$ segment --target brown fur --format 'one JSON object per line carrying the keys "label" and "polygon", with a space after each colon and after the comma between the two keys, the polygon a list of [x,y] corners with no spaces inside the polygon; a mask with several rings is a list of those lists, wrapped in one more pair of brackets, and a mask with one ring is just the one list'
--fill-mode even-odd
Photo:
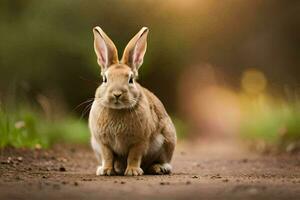
{"label": "brown fur", "polygon": [[[102,166],[98,166],[97,175],[112,175],[116,173],[128,175],[141,175],[145,171],[151,173],[160,174],[171,173],[171,168],[170,163],[176,143],[176,132],[171,120],[159,99],[152,93],[138,84],[135,80],[132,84],[128,83],[128,79],[137,72],[142,58],[131,55],[136,43],[140,42],[140,48],[134,52],[144,54],[146,46],[144,35],[146,31],[142,29],[129,43],[123,55],[122,63],[104,62],[101,59],[99,63],[114,63],[107,66],[102,66],[102,72],[107,80],[107,83],[103,83],[96,91],[95,98],[90,112],[89,121],[89,125],[92,136],[92,146],[98,159],[102,161]],[[118,101],[114,96],[117,91],[121,96]],[[95,43],[95,50],[99,60],[99,53],[97,49],[97,43]],[[115,56],[101,55],[100,59],[106,58]],[[108,54],[114,55],[116,50],[112,49]],[[96,34],[102,31],[99,27],[95,27],[101,31],[93,32]],[[97,41],[99,36],[95,34],[95,41]],[[125,60],[131,57],[130,63]],[[106,40],[100,42],[106,43]],[[135,59],[138,62],[134,63]]]}

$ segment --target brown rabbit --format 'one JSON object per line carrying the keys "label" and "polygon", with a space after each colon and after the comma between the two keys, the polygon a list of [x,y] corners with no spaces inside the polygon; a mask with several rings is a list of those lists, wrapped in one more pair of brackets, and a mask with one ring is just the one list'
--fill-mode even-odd
{"label": "brown rabbit", "polygon": [[134,175],[142,175],[144,172],[154,174],[167,174],[171,173],[171,167],[170,163],[176,143],[176,131],[172,122],[160,100],[152,93],[148,90],[144,88],[136,82],[139,68],[142,64],[144,55],[146,51],[147,42],[148,28],[144,27],[134,36],[125,48],[121,61],[118,60],[118,55],[117,50],[114,44],[98,25],[93,29],[94,37],[94,47],[97,57],[97,61],[101,68],[101,74],[103,78],[102,84],[97,88],[94,101],[92,105],[89,117],[89,126],[91,133],[91,144],[99,161],[103,164],[97,168],[96,175],[105,175],[122,174],[131,176]]}

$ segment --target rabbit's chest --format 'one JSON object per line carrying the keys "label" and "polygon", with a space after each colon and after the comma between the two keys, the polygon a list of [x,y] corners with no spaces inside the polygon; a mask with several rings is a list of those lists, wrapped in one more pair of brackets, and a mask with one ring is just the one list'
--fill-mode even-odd
{"label": "rabbit's chest", "polygon": [[118,154],[123,155],[127,154],[129,150],[129,148],[132,144],[137,143],[144,140],[146,135],[147,135],[147,131],[143,128],[142,128],[141,124],[135,124],[139,122],[131,122],[120,120],[111,120],[106,123],[99,126],[99,137],[102,142],[112,148],[114,152]]}
{"label": "rabbit's chest", "polygon": [[134,144],[143,142],[147,143],[147,141],[152,133],[154,132],[155,126],[150,116],[145,114],[145,109],[137,109],[134,111],[119,110],[115,110],[107,109],[98,105],[95,102],[95,105],[93,104],[90,115],[89,125],[95,138],[111,148],[115,153],[125,155],[128,153],[130,147]]}

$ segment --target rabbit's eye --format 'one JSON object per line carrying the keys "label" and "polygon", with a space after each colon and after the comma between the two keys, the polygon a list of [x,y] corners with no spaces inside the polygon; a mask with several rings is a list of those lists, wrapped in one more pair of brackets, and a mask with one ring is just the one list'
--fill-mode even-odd
{"label": "rabbit's eye", "polygon": [[128,81],[129,84],[133,84],[133,76],[130,76],[129,80]]}
{"label": "rabbit's eye", "polygon": [[104,74],[103,77],[103,83],[107,83],[107,78]]}

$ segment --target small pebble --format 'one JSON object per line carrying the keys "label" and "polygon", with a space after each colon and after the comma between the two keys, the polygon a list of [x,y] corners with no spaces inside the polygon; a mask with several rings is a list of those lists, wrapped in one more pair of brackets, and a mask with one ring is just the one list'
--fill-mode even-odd
{"label": "small pebble", "polygon": [[20,162],[24,161],[23,160],[23,158],[21,157],[17,157],[17,160]]}
{"label": "small pebble", "polygon": [[187,181],[186,184],[187,185],[191,184],[191,181]]}
{"label": "small pebble", "polygon": [[59,168],[59,171],[64,172],[66,171],[66,168],[62,166]]}
{"label": "small pebble", "polygon": [[81,180],[86,181],[92,181],[92,178],[84,178]]}
{"label": "small pebble", "polygon": [[8,165],[9,164],[13,163],[13,161],[11,157],[8,157],[7,160]]}
{"label": "small pebble", "polygon": [[212,176],[211,175],[211,179],[218,179],[223,178],[219,175],[221,174],[217,174]]}
{"label": "small pebble", "polygon": [[168,182],[160,182],[160,185],[170,185],[170,183]]}

